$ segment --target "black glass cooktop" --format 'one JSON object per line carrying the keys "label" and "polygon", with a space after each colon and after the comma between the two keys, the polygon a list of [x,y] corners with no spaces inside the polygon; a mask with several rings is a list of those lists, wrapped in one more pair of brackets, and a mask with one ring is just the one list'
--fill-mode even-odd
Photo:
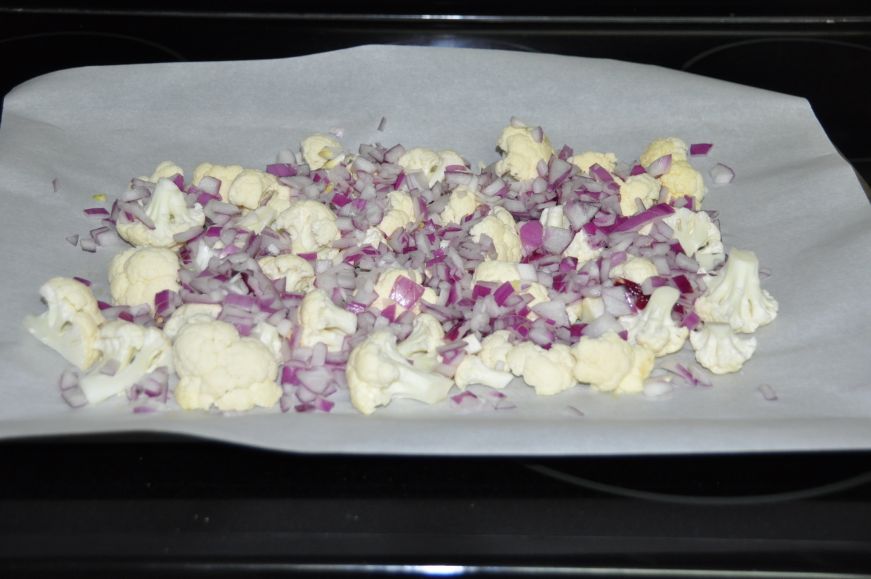
{"label": "black glass cooktop", "polygon": [[[469,459],[283,454],[191,439],[143,434],[0,442],[0,577],[287,576],[432,576],[641,577],[662,576],[847,577],[871,572],[871,452],[642,457]],[[655,64],[808,98],[834,144],[866,179],[871,179],[868,100],[871,64],[871,10],[848,2],[648,2],[623,0],[514,8],[491,2],[358,3],[334,2],[326,6],[285,1],[203,4],[192,2],[0,2],[0,92],[47,71],[82,65],[286,57],[371,43],[474,46],[608,58]]]}

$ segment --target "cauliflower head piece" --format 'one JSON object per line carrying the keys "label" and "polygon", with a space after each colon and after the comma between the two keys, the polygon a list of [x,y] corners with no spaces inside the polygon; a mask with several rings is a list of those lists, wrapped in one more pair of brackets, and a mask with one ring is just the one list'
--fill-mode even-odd
{"label": "cauliflower head piece", "polygon": [[192,183],[196,185],[205,177],[210,177],[218,180],[220,183],[219,193],[223,201],[229,201],[229,189],[234,179],[243,171],[243,167],[239,165],[231,165],[225,166],[206,162],[200,164],[195,168]]}
{"label": "cauliflower head piece", "polygon": [[703,321],[726,323],[736,332],[751,333],[761,326],[768,324],[776,318],[778,310],[778,302],[765,290],[761,288],[759,277],[759,262],[755,253],[747,250],[732,249],[723,271],[711,280],[705,293],[696,300],[693,308]]}
{"label": "cauliflower head piece", "polygon": [[631,345],[612,331],[595,338],[584,335],[572,349],[575,358],[574,375],[579,382],[590,384],[594,389],[601,391],[611,391],[619,393],[638,393],[644,390],[644,381],[650,374],[654,365],[654,354],[644,347]]}
{"label": "cauliflower head piece", "polygon": [[679,161],[687,159],[689,151],[688,145],[681,139],[673,137],[654,139],[640,156],[639,161],[644,167],[648,167],[656,160],[667,155],[671,155],[672,162]]}
{"label": "cauliflower head piece", "polygon": [[669,199],[677,199],[686,196],[694,198],[697,201],[696,206],[698,208],[707,191],[703,177],[687,160],[673,160],[668,171],[659,178],[660,183],[668,190]]}
{"label": "cauliflower head piece", "polygon": [[639,210],[637,201],[640,200],[644,207],[648,208],[658,201],[661,188],[660,182],[650,175],[645,173],[628,177],[620,186],[619,192],[620,200],[620,207],[622,215],[627,216],[635,215]]}
{"label": "cauliflower head piece", "polygon": [[153,223],[154,227],[150,227],[140,221],[118,221],[115,228],[120,236],[134,246],[147,246],[167,248],[175,248],[182,245],[173,238],[177,234],[204,225],[205,215],[202,207],[198,204],[188,207],[184,194],[170,178],[160,178],[155,185],[154,192],[143,210]]}
{"label": "cauliflower head piece", "polygon": [[446,168],[450,166],[466,166],[465,162],[456,152],[449,150],[435,151],[424,148],[411,148],[401,155],[397,162],[407,173],[422,173],[427,180],[427,186],[431,187],[444,179]]}
{"label": "cauliflower head piece", "polygon": [[660,357],[676,352],[682,348],[687,339],[689,332],[687,328],[678,326],[671,315],[672,310],[680,296],[680,292],[675,288],[668,286],[662,286],[655,289],[651,295],[645,308],[636,315],[620,317],[620,321],[628,332],[628,342],[640,345],[651,351],[655,356]]}
{"label": "cauliflower head piece", "polygon": [[315,133],[304,139],[300,145],[300,151],[305,161],[313,171],[323,168],[331,168],[335,166],[344,159],[343,148],[341,144],[336,138],[331,135],[320,133]]}
{"label": "cauliflower head piece", "polygon": [[415,368],[397,349],[396,337],[390,331],[382,330],[373,333],[351,351],[346,368],[346,375],[353,406],[362,413],[367,415],[371,414],[379,407],[388,405],[392,400],[404,398],[432,404],[444,401],[453,385],[453,381],[445,376]]}
{"label": "cauliflower head piece", "polygon": [[328,249],[333,242],[340,238],[341,234],[336,224],[336,216],[330,209],[320,202],[306,199],[292,201],[288,208],[281,212],[276,219],[273,226],[276,230],[288,232],[291,236],[291,247],[293,254],[310,253]]}
{"label": "cauliflower head piece", "polygon": [[50,279],[42,285],[39,292],[47,307],[46,311],[38,316],[27,316],[23,323],[28,332],[45,345],[56,351],[70,363],[81,369],[88,369],[100,358],[100,351],[98,347],[99,329],[105,320],[100,311],[95,297],[89,287],[72,278],[55,277]]}
{"label": "cauliflower head piece", "polygon": [[146,303],[153,313],[154,310],[154,298],[157,293],[164,290],[176,291],[179,289],[178,274],[180,267],[179,259],[175,252],[166,248],[146,247],[130,248],[111,259],[109,271],[110,292],[116,304],[133,306]]}
{"label": "cauliflower head piece", "polygon": [[537,138],[538,132],[535,128],[523,126],[509,126],[503,130],[498,140],[498,147],[502,152],[502,159],[496,163],[495,170],[500,175],[508,174],[519,181],[533,179],[538,176],[537,166],[540,161],[547,163],[554,153],[554,149],[546,135],[541,134],[541,139]]}
{"label": "cauliflower head piece", "polygon": [[700,329],[690,333],[690,341],[695,353],[696,360],[703,366],[716,374],[725,374],[739,371],[745,362],[751,358],[755,351],[757,344],[756,337],[736,334],[728,324],[722,323],[705,323]]}
{"label": "cauliflower head piece", "polygon": [[180,306],[174,310],[163,326],[163,331],[166,336],[172,340],[174,340],[181,328],[190,323],[206,322],[216,320],[219,316],[222,310],[221,304],[195,303],[188,303]]}
{"label": "cauliflower head piece", "polygon": [[480,242],[481,235],[486,235],[493,241],[498,260],[519,262],[523,255],[522,246],[516,223],[510,212],[501,207],[495,207],[492,212],[477,223],[469,230],[475,242]]}
{"label": "cauliflower head piece", "polygon": [[437,349],[444,344],[444,330],[440,322],[432,314],[424,313],[417,316],[412,323],[412,330],[408,337],[397,345],[397,351],[403,356],[411,360],[416,367],[430,371],[439,363]]}
{"label": "cauliflower head piece", "polygon": [[125,391],[157,368],[164,367],[169,370],[172,366],[172,354],[171,343],[165,334],[155,327],[145,327],[122,320],[107,321],[101,328],[97,346],[101,353],[100,363],[81,378],[79,384],[89,404],[96,404]]}
{"label": "cauliflower head piece", "polygon": [[272,280],[285,279],[285,291],[293,293],[305,293],[310,291],[314,288],[315,272],[311,264],[306,260],[296,255],[289,254],[274,256],[268,256],[258,259],[258,263],[265,276]]}
{"label": "cauliflower head piece", "polygon": [[301,328],[300,339],[300,345],[307,347],[312,347],[319,342],[324,343],[329,351],[341,351],[346,336],[354,334],[357,328],[357,318],[353,313],[336,306],[323,290],[317,289],[305,295],[297,311],[298,322]]}
{"label": "cauliflower head piece", "polygon": [[513,347],[506,357],[509,369],[513,375],[522,377],[527,384],[535,389],[536,395],[554,395],[573,387],[577,384],[573,374],[575,361],[570,348],[564,344],[555,343],[547,350],[531,342],[523,342]]}
{"label": "cauliflower head piece", "polygon": [[408,193],[403,191],[393,191],[388,194],[389,204],[389,209],[386,213],[377,227],[384,235],[390,236],[397,230],[405,227],[416,222],[416,216],[414,208],[414,201]]}
{"label": "cauliflower head piece", "polygon": [[618,159],[614,153],[605,153],[593,151],[587,151],[572,156],[568,160],[568,162],[578,167],[584,174],[588,174],[590,169],[594,165],[599,165],[609,172],[613,173],[616,167]]}
{"label": "cauliflower head piece", "polygon": [[172,350],[175,370],[179,377],[174,393],[176,400],[184,410],[208,410],[213,407],[223,411],[245,411],[257,407],[272,408],[282,396],[282,390],[276,383],[278,365],[269,348],[255,337],[241,337],[233,325],[222,321],[189,323],[182,327],[175,340]]}

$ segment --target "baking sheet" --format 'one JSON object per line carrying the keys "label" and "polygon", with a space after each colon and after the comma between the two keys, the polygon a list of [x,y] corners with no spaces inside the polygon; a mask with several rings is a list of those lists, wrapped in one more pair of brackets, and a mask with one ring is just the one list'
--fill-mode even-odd
{"label": "baking sheet", "polygon": [[[3,224],[0,234],[6,252],[5,305],[0,314],[0,437],[115,431],[163,431],[299,452],[480,455],[568,455],[871,449],[871,311],[866,298],[871,282],[871,209],[852,169],[838,156],[805,100],[656,67],[606,60],[476,49],[367,46],[352,49],[282,60],[159,64],[80,68],[51,73],[22,84],[6,96],[0,128],[0,194]],[[311,133],[340,129],[347,149],[368,142],[454,149],[471,162],[496,160],[495,140],[512,116],[544,128],[554,145],[613,152],[626,161],[637,158],[651,139],[667,136],[715,144],[710,157],[693,159],[702,171],[719,160],[737,170],[734,184],[710,188],[704,207],[719,210],[725,245],[756,250],[763,267],[772,270],[763,285],[781,302],[776,322],[758,331],[758,352],[739,374],[716,378],[713,389],[679,389],[663,399],[597,394],[582,386],[550,398],[537,398],[521,383],[507,391],[517,409],[476,413],[400,400],[368,417],[356,413],[344,397],[331,414],[284,414],[268,411],[233,416],[176,412],[134,416],[123,401],[72,411],[60,399],[55,382],[65,363],[21,329],[23,315],[44,311],[36,292],[48,277],[77,275],[96,280],[95,292],[106,292],[105,270],[112,251],[88,254],[65,243],[65,236],[95,227],[81,212],[95,193],[119,194],[132,176],[149,174],[157,163],[171,158],[189,173],[201,161],[261,168]],[[757,390],[764,383],[774,388],[779,399],[769,402]]]}

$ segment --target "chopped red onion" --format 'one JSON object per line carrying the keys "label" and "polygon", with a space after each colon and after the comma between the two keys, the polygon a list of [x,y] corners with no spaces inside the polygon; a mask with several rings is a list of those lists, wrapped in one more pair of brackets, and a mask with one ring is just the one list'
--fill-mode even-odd
{"label": "chopped red onion", "polygon": [[731,168],[721,163],[719,163],[712,167],[709,172],[715,185],[723,185],[731,183],[734,179],[735,173]]}

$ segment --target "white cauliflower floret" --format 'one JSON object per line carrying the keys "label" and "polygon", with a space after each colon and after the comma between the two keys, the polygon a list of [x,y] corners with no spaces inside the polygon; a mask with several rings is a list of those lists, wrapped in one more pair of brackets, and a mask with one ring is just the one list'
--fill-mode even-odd
{"label": "white cauliflower floret", "polygon": [[650,175],[645,173],[628,177],[620,186],[619,192],[621,213],[625,216],[629,216],[634,215],[639,212],[637,200],[641,201],[644,208],[648,208],[658,201],[661,187],[660,182]]}
{"label": "white cauliflower floret", "polygon": [[241,208],[249,210],[257,209],[261,204],[264,195],[273,195],[279,193],[289,197],[290,193],[290,188],[284,185],[279,184],[277,177],[269,173],[253,169],[243,169],[233,180],[227,192],[227,198],[229,202]]}
{"label": "white cauliflower floret", "polygon": [[154,171],[150,177],[140,177],[141,180],[149,181],[156,184],[161,178],[171,178],[177,174],[183,177],[184,173],[183,169],[171,161],[163,161],[157,165]]}
{"label": "white cauliflower floret", "polygon": [[696,212],[685,208],[680,208],[662,220],[673,229],[673,238],[679,242],[685,254],[696,259],[701,268],[700,272],[709,272],[725,260],[725,256],[720,231],[705,211]]}
{"label": "white cauliflower floret", "polygon": [[614,153],[604,153],[592,151],[582,152],[569,158],[568,162],[578,167],[583,173],[588,174],[590,168],[594,165],[599,165],[609,172],[613,172],[616,167],[618,159]]}
{"label": "white cauliflower floret", "polygon": [[583,336],[572,350],[575,357],[574,376],[579,382],[590,384],[594,389],[601,391],[613,391],[619,393],[638,393],[643,391],[645,379],[650,375],[654,365],[654,354],[644,347],[631,345],[613,332],[608,332],[597,338]]}
{"label": "white cauliflower floret", "polygon": [[[380,310],[383,310],[394,304],[397,315],[403,313],[407,308],[397,302],[391,297],[396,283],[399,277],[403,276],[416,283],[420,284],[422,280],[422,274],[418,271],[413,269],[389,268],[382,272],[379,276],[373,289],[378,296],[372,305]],[[422,295],[419,300],[411,309],[416,313],[420,311],[420,301],[425,301],[430,303],[434,303],[438,300],[433,288],[424,288]]]}
{"label": "white cauliflower floret", "polygon": [[140,221],[118,221],[116,228],[119,235],[134,246],[146,246],[174,248],[180,245],[173,236],[196,227],[202,227],[205,221],[205,215],[202,207],[198,204],[188,208],[184,194],[173,181],[167,178],[160,178],[157,183],[153,193],[144,210],[155,226],[150,228]]}
{"label": "white cauliflower floret", "polygon": [[256,234],[260,234],[263,229],[271,225],[274,221],[278,213],[273,207],[266,205],[250,211],[238,219],[235,223],[235,227],[246,229]]}
{"label": "white cauliflower floret", "polygon": [[39,292],[47,307],[46,311],[38,316],[27,316],[24,321],[24,327],[35,337],[47,346],[55,350],[70,363],[81,369],[87,369],[95,363],[100,355],[97,345],[99,334],[99,328],[104,321],[96,300],[89,287],[72,278],[54,277],[43,284]]}
{"label": "white cauliflower floret", "polygon": [[427,178],[427,186],[432,187],[435,183],[444,179],[446,167],[454,165],[466,166],[465,162],[456,152],[449,150],[444,150],[437,152],[424,148],[413,148],[408,150],[396,161],[406,172],[411,173],[419,172]]}
{"label": "white cauliflower floret", "polygon": [[689,147],[683,140],[673,137],[669,137],[652,141],[640,156],[640,162],[642,166],[648,167],[656,160],[667,155],[671,155],[672,161],[686,160],[689,151]]}
{"label": "white cauliflower floret", "polygon": [[414,208],[414,202],[409,194],[403,191],[391,191],[388,196],[390,207],[378,225],[379,230],[388,236],[398,229],[403,228],[416,222],[416,216]]}
{"label": "white cauliflower floret", "polygon": [[689,339],[695,353],[696,360],[703,366],[716,374],[725,374],[739,371],[745,362],[750,359],[755,351],[757,344],[756,338],[752,336],[744,336],[734,333],[730,326],[724,323],[706,323],[698,330],[691,333]]}
{"label": "white cauliflower floret", "polygon": [[329,351],[337,351],[341,350],[346,336],[354,334],[357,328],[357,318],[353,313],[336,306],[323,290],[318,289],[308,293],[302,301],[297,312],[298,322],[301,326],[300,345],[307,347],[312,347],[318,343],[324,343]]}
{"label": "white cauliflower floret", "polygon": [[570,222],[564,212],[564,207],[560,205],[546,207],[542,212],[539,219],[542,226],[566,229],[570,228]]}
{"label": "white cauliflower floret", "polygon": [[190,303],[179,306],[166,321],[163,328],[163,333],[172,340],[176,337],[181,328],[185,325],[191,323],[206,322],[216,320],[221,313],[222,307],[220,304],[211,304]]}
{"label": "white cauliflower floret", "polygon": [[195,168],[192,183],[198,185],[203,178],[208,176],[220,181],[220,186],[219,193],[223,201],[228,201],[229,197],[229,189],[234,179],[243,171],[243,167],[239,165],[222,166],[206,162],[199,165]]}
{"label": "white cauliflower floret", "polygon": [[677,326],[670,313],[680,296],[680,292],[675,288],[668,286],[662,286],[655,289],[651,295],[645,308],[636,315],[620,317],[620,322],[628,331],[629,342],[643,346],[652,352],[655,356],[660,357],[676,352],[682,348],[687,338],[689,332],[687,328]]}
{"label": "white cauliflower floret", "polygon": [[335,167],[344,157],[342,145],[336,138],[329,134],[316,133],[304,139],[300,145],[300,151],[305,161],[312,170]]}
{"label": "white cauliflower floret", "polygon": [[184,410],[207,410],[214,406],[223,411],[243,411],[258,407],[273,407],[282,395],[282,390],[276,383],[278,365],[269,349],[257,338],[240,336],[234,325],[220,321],[185,324],[179,332],[173,345],[173,362],[179,381],[175,388],[174,397]]}
{"label": "white cauliflower floret", "polygon": [[485,337],[481,342],[481,350],[477,355],[487,367],[496,370],[505,372],[510,371],[508,365],[507,356],[514,347],[514,345],[510,340],[511,333],[507,330],[498,330]]}
{"label": "white cauliflower floret", "polygon": [[510,372],[497,370],[493,369],[486,365],[478,355],[466,354],[457,366],[454,376],[454,380],[456,384],[460,389],[464,389],[472,385],[478,384],[497,389],[503,389],[513,380],[514,376]]}
{"label": "white cauliflower floret", "polygon": [[377,407],[388,405],[393,399],[406,398],[432,404],[444,401],[453,385],[452,380],[438,373],[427,372],[414,367],[397,349],[396,338],[390,331],[375,331],[351,352],[346,368],[346,375],[353,406],[362,413],[367,415],[373,413]]}
{"label": "white cauliflower floret", "polygon": [[603,250],[602,248],[594,249],[589,243],[589,236],[583,230],[579,230],[574,236],[571,242],[563,252],[563,256],[576,258],[578,261],[578,267],[582,266],[590,260],[597,259]]}
{"label": "white cauliflower floret", "polygon": [[527,305],[531,307],[550,300],[547,288],[538,282],[525,281],[519,269],[519,263],[492,260],[479,263],[475,270],[472,283],[483,282],[512,283],[516,292],[527,293],[533,296],[533,300]]}
{"label": "white cauliflower floret", "polygon": [[102,355],[99,364],[81,378],[79,384],[89,403],[95,404],[125,391],[148,374],[161,367],[172,369],[172,352],[170,340],[158,328],[141,326],[123,320],[107,321],[101,328],[97,347]]}
{"label": "white cauliflower floret", "polygon": [[336,224],[336,215],[322,203],[312,200],[298,200],[292,202],[288,208],[280,213],[276,219],[273,226],[276,230],[288,232],[291,236],[291,246],[293,253],[309,253],[329,249],[332,242],[342,237]]}
{"label": "white cauliflower floret", "polygon": [[132,305],[146,304],[154,312],[154,298],[157,293],[164,290],[177,291],[180,287],[178,282],[179,260],[175,252],[165,248],[142,247],[129,249],[115,256],[110,263],[109,276],[110,292],[117,305]]}
{"label": "white cauliflower floret", "polygon": [[510,212],[501,207],[495,207],[492,212],[477,223],[469,230],[475,242],[480,242],[481,235],[486,235],[492,240],[499,260],[519,262],[523,255],[521,243],[515,220]]}
{"label": "white cauliflower floret", "polygon": [[437,349],[444,344],[444,331],[440,322],[432,314],[423,313],[416,317],[412,325],[412,331],[408,337],[397,345],[397,351],[405,357],[411,360],[414,366],[430,371],[439,363]]}
{"label": "white cauliflower floret", "polygon": [[284,345],[286,341],[281,335],[276,327],[266,322],[259,322],[252,329],[250,336],[261,341],[269,350],[277,362],[281,363],[284,358],[285,350]]}
{"label": "white cauliflower floret", "polygon": [[536,395],[554,395],[571,388],[577,384],[573,374],[573,368],[575,361],[569,346],[563,344],[555,343],[547,350],[531,342],[522,342],[514,347],[508,354],[506,358],[511,373],[524,379],[527,384],[535,389]]}
{"label": "white cauliflower floret", "polygon": [[586,323],[590,323],[605,313],[605,306],[604,299],[600,297],[587,297],[579,300],[568,305],[566,309],[569,317],[569,321],[573,324],[577,322]]}
{"label": "white cauliflower floret", "polygon": [[503,130],[498,141],[498,147],[502,152],[502,159],[498,161],[495,167],[497,174],[502,175],[509,174],[517,180],[527,180],[536,178],[538,174],[537,168],[540,161],[547,163],[554,154],[554,150],[547,136],[542,134],[540,141],[536,139],[536,129],[524,126],[509,126]]}
{"label": "white cauliflower floret", "polygon": [[474,188],[460,185],[452,191],[446,206],[440,215],[441,221],[444,225],[461,223],[463,219],[474,212],[478,205],[478,200]]}
{"label": "white cauliflower floret", "polygon": [[305,293],[310,291],[314,288],[315,272],[310,262],[296,255],[289,254],[274,256],[267,256],[257,260],[262,272],[271,280],[285,279],[285,291],[293,293]]}
{"label": "white cauliflower floret", "polygon": [[703,177],[700,172],[694,169],[688,161],[683,160],[673,161],[668,171],[659,178],[660,183],[668,190],[669,199],[677,199],[684,196],[694,197],[697,202],[695,206],[698,210],[707,190],[705,186]]}
{"label": "white cauliflower floret", "polygon": [[761,288],[758,271],[759,267],[758,258],[753,251],[733,249],[724,268],[718,276],[710,280],[708,290],[695,301],[694,310],[704,322],[719,322],[729,324],[734,331],[744,333],[752,333],[759,327],[767,324],[775,319],[778,309],[778,303],[767,291]]}
{"label": "white cauliflower floret", "polygon": [[645,258],[634,256],[630,256],[627,260],[611,268],[609,277],[613,279],[625,279],[640,285],[647,279],[658,275],[658,270],[653,262]]}

